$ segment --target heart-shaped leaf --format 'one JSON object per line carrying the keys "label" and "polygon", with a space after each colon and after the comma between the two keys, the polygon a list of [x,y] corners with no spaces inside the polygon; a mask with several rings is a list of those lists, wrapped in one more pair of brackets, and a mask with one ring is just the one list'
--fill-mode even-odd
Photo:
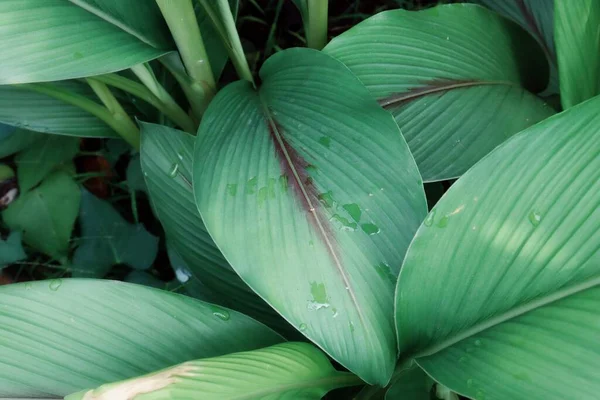
{"label": "heart-shaped leaf", "polygon": [[102,399],[115,399],[122,393],[127,393],[132,398],[162,400],[176,399],[181,400],[190,400],[199,398],[199,392],[203,400],[254,399],[292,399],[315,400],[321,399],[328,391],[337,388],[356,385],[362,383],[357,377],[347,372],[339,372],[334,369],[325,355],[313,346],[306,343],[285,343],[266,348],[189,362],[144,376],[122,382],[105,385],[95,390],[77,393],[66,397],[65,400]]}
{"label": "heart-shaped leaf", "polygon": [[400,10],[383,12],[364,21],[331,41],[323,51],[343,62],[367,87],[380,104],[393,114],[416,160],[424,181],[434,181],[458,177],[482,157],[515,133],[553,114],[553,110],[524,88],[543,87],[546,83],[544,77],[545,59],[537,43],[517,25],[480,6],[465,4],[452,4],[415,12]]}
{"label": "heart-shaped leaf", "polygon": [[136,285],[117,282],[94,280],[66,279],[0,286],[0,398],[33,398],[62,396],[81,390],[151,372],[193,359],[218,356],[238,351],[245,351],[272,345],[281,342],[282,338],[265,326],[241,314],[184,296]]}
{"label": "heart-shaped leaf", "polygon": [[320,52],[308,49],[292,49],[275,54],[261,68],[262,85],[257,91],[246,81],[235,82],[218,93],[202,120],[194,156],[194,188],[196,201],[207,229],[232,266],[245,282],[291,323],[334,358],[369,383],[386,384],[397,358],[392,319],[393,287],[405,250],[426,211],[422,182],[406,143],[390,115],[380,108],[364,87],[342,63]]}
{"label": "heart-shaped leaf", "polygon": [[184,132],[159,125],[142,123],[141,162],[153,208],[164,228],[170,244],[204,286],[202,295],[212,302],[240,311],[259,320],[280,331],[288,331],[291,327],[246,285],[232,269],[214,243],[203,223],[195,203],[191,185],[194,137]]}
{"label": "heart-shaped leaf", "polygon": [[137,269],[146,269],[151,266],[158,252],[158,238],[147,232],[142,224],[130,224],[107,202],[99,199],[83,189],[80,214],[81,236],[79,240],[79,245],[73,257],[73,266],[76,268],[73,273],[75,277],[102,277],[109,271],[111,266],[123,263]]}
{"label": "heart-shaped leaf", "polygon": [[555,7],[556,43],[560,81],[561,103],[565,109],[600,94],[600,0],[581,0],[576,2],[555,1]]}
{"label": "heart-shaped leaf", "polygon": [[80,190],[67,171],[57,171],[50,175],[36,188],[28,193],[22,194],[20,198],[13,202],[2,214],[5,223],[12,230],[18,230],[23,232],[23,239],[28,245],[58,260],[65,261],[68,252],[70,239],[79,208],[81,196]]}
{"label": "heart-shaped leaf", "polygon": [[476,399],[595,398],[600,388],[597,372],[600,367],[600,312],[600,137],[600,96],[535,125],[512,138],[485,158],[455,183],[430,213],[413,240],[400,274],[396,298],[396,319],[401,357],[416,357],[419,364],[435,379],[459,393]]}
{"label": "heart-shaped leaf", "polygon": [[155,1],[120,0],[3,0],[0,4],[0,46],[0,84],[8,84],[53,81],[103,74],[122,70],[158,57],[166,53],[170,47],[168,31]]}

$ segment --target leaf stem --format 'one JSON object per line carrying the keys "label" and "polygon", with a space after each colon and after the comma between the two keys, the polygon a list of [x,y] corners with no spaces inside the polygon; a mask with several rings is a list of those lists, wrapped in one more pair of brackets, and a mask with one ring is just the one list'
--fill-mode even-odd
{"label": "leaf stem", "polygon": [[307,47],[319,50],[324,48],[327,41],[328,17],[328,0],[308,0],[308,20],[305,24],[305,28],[307,41]]}
{"label": "leaf stem", "polygon": [[[210,2],[207,0],[199,0],[202,5],[213,22],[227,49],[233,64],[239,77],[252,83],[253,86],[256,87],[252,74],[247,61],[235,23],[234,18],[227,0],[214,0]],[[214,9],[212,4],[216,3],[217,10]]]}
{"label": "leaf stem", "polygon": [[132,67],[131,70],[146,87],[158,100],[158,106],[157,108],[186,131],[192,134],[195,134],[197,128],[194,122],[180,106],[176,102],[173,98],[158,81],[149,66],[145,64],[140,64]]}
{"label": "leaf stem", "polygon": [[112,128],[137,149],[139,149],[140,138],[139,131],[126,114],[124,120],[122,116],[118,117],[105,107],[86,97],[55,86],[48,83],[28,83],[14,86],[23,88],[43,94],[80,108],[95,116],[104,122]]}
{"label": "leaf stem", "polygon": [[216,82],[209,61],[191,0],[155,0],[159,7],[175,40],[178,49],[188,74],[191,78],[193,83],[202,87],[189,92],[201,97],[202,100],[198,99],[194,101],[203,105],[201,110],[195,109],[198,107],[193,107],[197,118],[200,119],[204,111],[216,93]]}

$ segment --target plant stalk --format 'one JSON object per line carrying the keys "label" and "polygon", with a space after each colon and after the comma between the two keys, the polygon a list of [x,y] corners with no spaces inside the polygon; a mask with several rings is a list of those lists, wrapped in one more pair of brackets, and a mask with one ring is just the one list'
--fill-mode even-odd
{"label": "plant stalk", "polygon": [[107,123],[129,143],[136,149],[139,150],[141,142],[140,137],[140,132],[138,128],[106,85],[99,81],[92,78],[86,78],[87,82],[109,111],[112,117],[111,121]]}
{"label": "plant stalk", "polygon": [[197,118],[200,119],[204,111],[216,93],[216,84],[207,53],[204,44],[191,0],[155,0],[159,7],[175,40],[178,49],[188,74],[191,78],[194,85],[199,85],[191,91],[197,96],[201,96],[201,100],[198,99],[194,102],[202,104],[202,110],[194,109]]}
{"label": "plant stalk", "polygon": [[309,48],[320,50],[324,48],[327,42],[328,18],[328,0],[308,0],[308,21],[305,25],[307,44]]}

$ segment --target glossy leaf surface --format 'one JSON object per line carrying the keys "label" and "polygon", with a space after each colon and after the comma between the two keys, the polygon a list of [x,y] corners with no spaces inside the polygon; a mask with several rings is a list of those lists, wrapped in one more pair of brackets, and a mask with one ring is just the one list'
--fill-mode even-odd
{"label": "glossy leaf surface", "polygon": [[380,108],[363,86],[342,64],[323,53],[307,49],[294,49],[274,54],[261,69],[262,87],[257,91],[243,80],[229,85],[216,96],[202,121],[199,134],[205,138],[196,142],[193,173],[195,197],[207,228],[224,255],[245,282],[291,323],[334,358],[369,383],[385,384],[390,378],[396,357],[392,318],[393,290],[398,270],[407,246],[426,211],[422,182],[406,143],[390,115]]}
{"label": "glossy leaf surface", "polygon": [[416,356],[419,364],[435,379],[459,393],[474,398],[499,399],[564,398],[595,398],[600,388],[597,372],[600,368],[600,346],[597,340],[600,323],[600,169],[600,97],[596,97],[522,132],[497,149],[456,182],[427,217],[412,243],[400,274],[396,298],[396,318],[400,350],[404,357]]}
{"label": "glossy leaf surface", "polygon": [[0,397],[32,398],[65,396],[70,393],[107,383],[137,376],[193,359],[218,356],[232,352],[250,350],[276,344],[283,339],[263,325],[239,313],[221,308],[180,295],[136,285],[119,282],[95,280],[64,279],[16,284],[0,287],[0,373]]}
{"label": "glossy leaf surface", "polygon": [[203,400],[259,399],[264,400],[276,399],[285,400],[292,399],[319,400],[331,389],[359,384],[361,380],[346,372],[339,372],[334,369],[325,355],[313,346],[306,343],[285,343],[262,349],[226,355],[219,357],[187,362],[178,366],[131,380],[103,386],[95,390],[66,396],[66,400],[95,399],[110,399],[125,391],[138,400],[187,400],[197,399],[200,392]]}
{"label": "glossy leaf surface", "polygon": [[192,165],[194,137],[184,132],[159,125],[142,123],[142,135],[141,162],[154,212],[163,225],[169,242],[196,278],[200,280],[204,286],[203,294],[211,301],[242,312],[280,330],[289,330],[289,325],[247,286],[232,269],[223,256],[206,230],[195,203],[191,185],[192,179]]}
{"label": "glossy leaf surface", "polygon": [[364,21],[331,41],[323,51],[344,63],[367,87],[381,105],[393,114],[416,160],[424,181],[435,181],[458,177],[482,157],[515,133],[553,114],[553,110],[526,89],[542,88],[546,83],[544,73],[545,59],[537,43],[517,25],[480,6],[465,4],[451,4],[416,12],[397,10],[382,12]]}
{"label": "glossy leaf surface", "polygon": [[582,0],[575,2],[557,1],[555,3],[556,44],[559,69],[561,98],[561,102],[564,109],[568,108],[588,99],[600,94],[600,0]]}
{"label": "glossy leaf surface", "polygon": [[0,48],[0,84],[11,84],[63,80],[115,72],[158,57],[166,52],[170,46],[167,39],[164,22],[154,1],[139,2],[135,0],[4,0],[0,4]]}

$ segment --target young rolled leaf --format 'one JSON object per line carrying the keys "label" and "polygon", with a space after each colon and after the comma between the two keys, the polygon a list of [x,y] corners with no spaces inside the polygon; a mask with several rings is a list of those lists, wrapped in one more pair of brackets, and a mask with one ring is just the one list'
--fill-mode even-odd
{"label": "young rolled leaf", "polygon": [[553,114],[553,110],[526,89],[545,87],[545,59],[537,43],[517,25],[480,6],[464,4],[452,4],[417,12],[398,10],[383,12],[368,19],[334,39],[323,51],[343,62],[366,86],[383,107],[392,113],[408,143],[425,182],[457,178],[482,157],[513,134]]}
{"label": "young rolled leaf", "polygon": [[123,393],[137,400],[192,400],[200,397],[205,400],[252,399],[292,399],[319,400],[332,389],[361,384],[360,379],[350,373],[336,371],[323,353],[310,344],[293,342],[275,345],[267,348],[194,361],[190,361],[180,365],[130,380],[105,385],[93,390],[73,394],[65,397],[65,400],[95,399],[100,400],[118,400]]}
{"label": "young rolled leaf", "polygon": [[120,0],[3,0],[0,4],[0,84],[9,84],[54,81],[103,74],[122,70],[158,57],[166,53],[171,47],[166,26],[154,1]]}
{"label": "young rolled leaf", "polygon": [[430,213],[413,240],[400,274],[396,298],[396,320],[401,357],[417,357],[417,361],[433,378],[457,392],[472,398],[595,398],[600,388],[597,372],[600,367],[600,345],[597,338],[600,333],[600,190],[600,97],[596,97],[522,132],[494,151],[457,181]]}
{"label": "young rolled leaf", "polygon": [[555,19],[556,29],[555,33],[560,81],[561,102],[564,109],[568,108],[588,99],[600,94],[600,0],[582,0],[574,2],[555,1]]}
{"label": "young rolled leaf", "polygon": [[2,217],[7,226],[12,230],[18,230],[23,232],[23,239],[25,243],[41,252],[61,261],[66,261],[69,248],[69,242],[79,207],[81,195],[78,185],[74,182],[70,174],[64,171],[57,171],[50,175],[36,188],[27,193],[23,194],[6,209],[2,213]]}
{"label": "young rolled leaf", "polygon": [[194,155],[193,174],[195,197],[208,231],[234,269],[248,285],[304,334],[339,362],[369,383],[386,384],[390,377],[397,357],[392,320],[392,297],[397,273],[409,242],[427,210],[422,182],[406,143],[390,115],[380,108],[364,87],[341,63],[318,51],[307,49],[293,49],[278,53],[266,62],[261,70],[262,87],[255,91],[250,83],[242,81],[229,85],[216,96],[202,121]]}
{"label": "young rolled leaf", "polygon": [[516,22],[531,35],[535,38],[542,48],[549,62],[550,72],[548,86],[543,94],[553,94],[558,93],[559,88],[557,64],[554,35],[554,6],[555,0],[505,0],[501,1],[491,0],[472,0],[472,2],[481,4]]}
{"label": "young rolled leaf", "polygon": [[[24,86],[0,86],[0,122],[33,131],[83,137],[121,137],[101,120],[81,108],[41,93],[33,91]],[[89,100],[95,101],[100,105],[99,101],[92,91],[86,84],[75,81],[55,82],[49,84],[61,90],[66,90]]]}
{"label": "young rolled leaf", "polygon": [[56,397],[115,381],[131,378],[193,359],[220,356],[231,352],[252,350],[281,342],[282,338],[265,326],[241,314],[184,296],[141,286],[119,282],[95,280],[64,279],[0,286],[0,398]]}
{"label": "young rolled leaf", "polygon": [[280,331],[290,330],[291,327],[243,282],[227,262],[206,230],[195,203],[191,185],[194,137],[186,133],[160,125],[141,123],[142,134],[141,163],[154,211],[164,227],[169,242],[194,274],[203,284],[211,301],[239,311],[259,320]]}

